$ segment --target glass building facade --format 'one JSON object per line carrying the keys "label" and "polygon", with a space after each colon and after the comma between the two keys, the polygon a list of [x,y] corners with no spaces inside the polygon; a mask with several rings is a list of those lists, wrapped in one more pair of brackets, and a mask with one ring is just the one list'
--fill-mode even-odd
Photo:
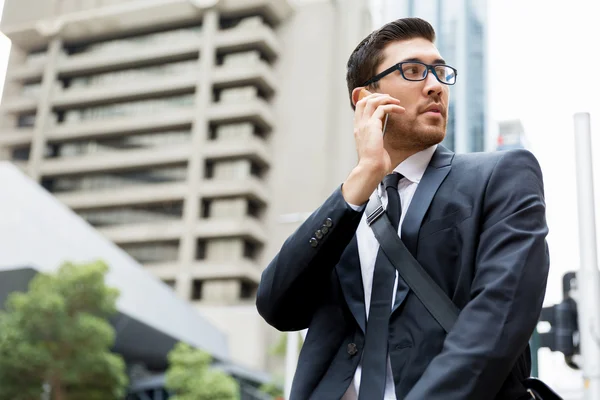
{"label": "glass building facade", "polygon": [[486,71],[487,56],[486,49],[487,31],[486,27],[487,1],[483,0],[373,0],[376,27],[395,19],[405,17],[420,17],[431,23],[436,31],[437,39],[436,44],[444,59],[458,70],[458,77],[456,85],[452,87],[446,140],[442,143],[447,147],[460,153],[483,151],[487,146],[487,80]]}

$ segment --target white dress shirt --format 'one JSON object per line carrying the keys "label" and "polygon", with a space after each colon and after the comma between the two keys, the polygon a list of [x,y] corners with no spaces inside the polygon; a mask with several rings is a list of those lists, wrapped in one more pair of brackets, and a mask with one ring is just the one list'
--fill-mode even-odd
{"label": "white dress shirt", "polygon": [[[395,168],[394,172],[400,173],[404,178],[399,181],[398,186],[402,211],[399,224],[398,234],[401,235],[401,226],[412,199],[419,183],[437,147],[435,145],[409,157]],[[379,244],[373,232],[366,222],[366,214],[364,214],[356,232],[360,264],[365,297],[365,313],[368,320],[375,263],[379,248]],[[355,373],[353,382],[341,400],[357,400],[358,396],[362,369],[362,360]],[[386,384],[384,400],[396,400],[395,389],[389,355],[388,360]],[[381,196],[383,206],[387,208],[387,194],[381,183],[371,196]],[[395,300],[398,283],[398,271],[396,275],[392,297],[392,308]],[[365,207],[349,204],[353,209],[358,210]]]}

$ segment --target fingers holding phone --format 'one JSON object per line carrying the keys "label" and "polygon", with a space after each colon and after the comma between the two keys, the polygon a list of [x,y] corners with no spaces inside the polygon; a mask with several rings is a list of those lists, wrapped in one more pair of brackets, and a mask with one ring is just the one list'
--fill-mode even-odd
{"label": "fingers holding phone", "polygon": [[354,135],[358,158],[358,164],[352,171],[342,186],[342,194],[348,203],[359,205],[367,201],[373,191],[381,181],[392,169],[391,159],[384,145],[383,131],[386,115],[394,113],[399,115],[405,111],[398,100],[386,94],[378,93],[371,93],[362,87],[356,101],[354,124]]}
{"label": "fingers holding phone", "polygon": [[359,92],[358,101],[356,105],[355,120],[355,128],[359,125],[364,125],[370,122],[376,125],[379,120],[381,124],[381,135],[385,134],[385,129],[383,129],[387,122],[390,113],[397,113],[399,114],[404,112],[404,108],[400,106],[400,101],[386,94],[376,93],[372,93],[363,87]]}
{"label": "fingers holding phone", "polygon": [[[392,113],[400,114],[405,111],[398,100],[389,95],[380,93],[371,93],[363,87],[360,91],[356,105],[354,127],[355,138],[359,160],[372,164],[380,163],[384,160],[387,165],[389,158],[384,148],[383,141],[384,126],[388,115]],[[386,168],[390,167],[385,165]]]}

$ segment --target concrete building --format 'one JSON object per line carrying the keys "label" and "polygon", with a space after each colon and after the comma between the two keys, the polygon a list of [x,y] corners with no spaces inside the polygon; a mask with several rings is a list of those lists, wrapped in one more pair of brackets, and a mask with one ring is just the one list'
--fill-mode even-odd
{"label": "concrete building", "polygon": [[431,23],[436,31],[437,37],[436,45],[446,61],[458,70],[456,84],[451,89],[451,96],[447,134],[444,145],[458,152],[473,152],[495,149],[495,138],[489,126],[489,110],[487,74],[487,0],[370,0],[374,18],[377,27],[394,19],[405,17],[420,17]]}
{"label": "concrete building", "polygon": [[187,300],[227,336],[232,359],[248,367],[273,369],[280,365],[268,357],[268,349],[278,337],[257,314],[253,301],[261,272],[288,234],[342,182],[355,161],[351,111],[345,84],[345,63],[350,53],[371,26],[366,0],[293,2],[275,0],[6,0],[1,28],[13,42],[0,119],[0,158],[11,161],[122,249]]}

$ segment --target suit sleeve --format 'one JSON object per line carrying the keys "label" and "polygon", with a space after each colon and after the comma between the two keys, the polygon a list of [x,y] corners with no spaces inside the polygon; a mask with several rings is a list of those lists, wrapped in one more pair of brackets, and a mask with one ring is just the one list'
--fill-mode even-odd
{"label": "suit sleeve", "polygon": [[278,253],[263,272],[257,293],[256,303],[259,314],[271,325],[280,331],[295,331],[307,328],[314,312],[329,289],[333,269],[338,262],[344,250],[354,235],[363,214],[363,210],[356,211],[344,200],[340,187],[286,240]]}
{"label": "suit sleeve", "polygon": [[491,174],[484,193],[482,226],[477,249],[475,271],[470,300],[461,312],[456,323],[447,336],[441,353],[433,359],[423,375],[407,396],[405,400],[439,400],[494,399],[517,359],[525,349],[539,317],[544,297],[549,267],[549,258],[546,240],[548,230],[545,217],[545,206],[542,174],[538,163],[530,152],[523,150],[506,152],[498,161]]}

